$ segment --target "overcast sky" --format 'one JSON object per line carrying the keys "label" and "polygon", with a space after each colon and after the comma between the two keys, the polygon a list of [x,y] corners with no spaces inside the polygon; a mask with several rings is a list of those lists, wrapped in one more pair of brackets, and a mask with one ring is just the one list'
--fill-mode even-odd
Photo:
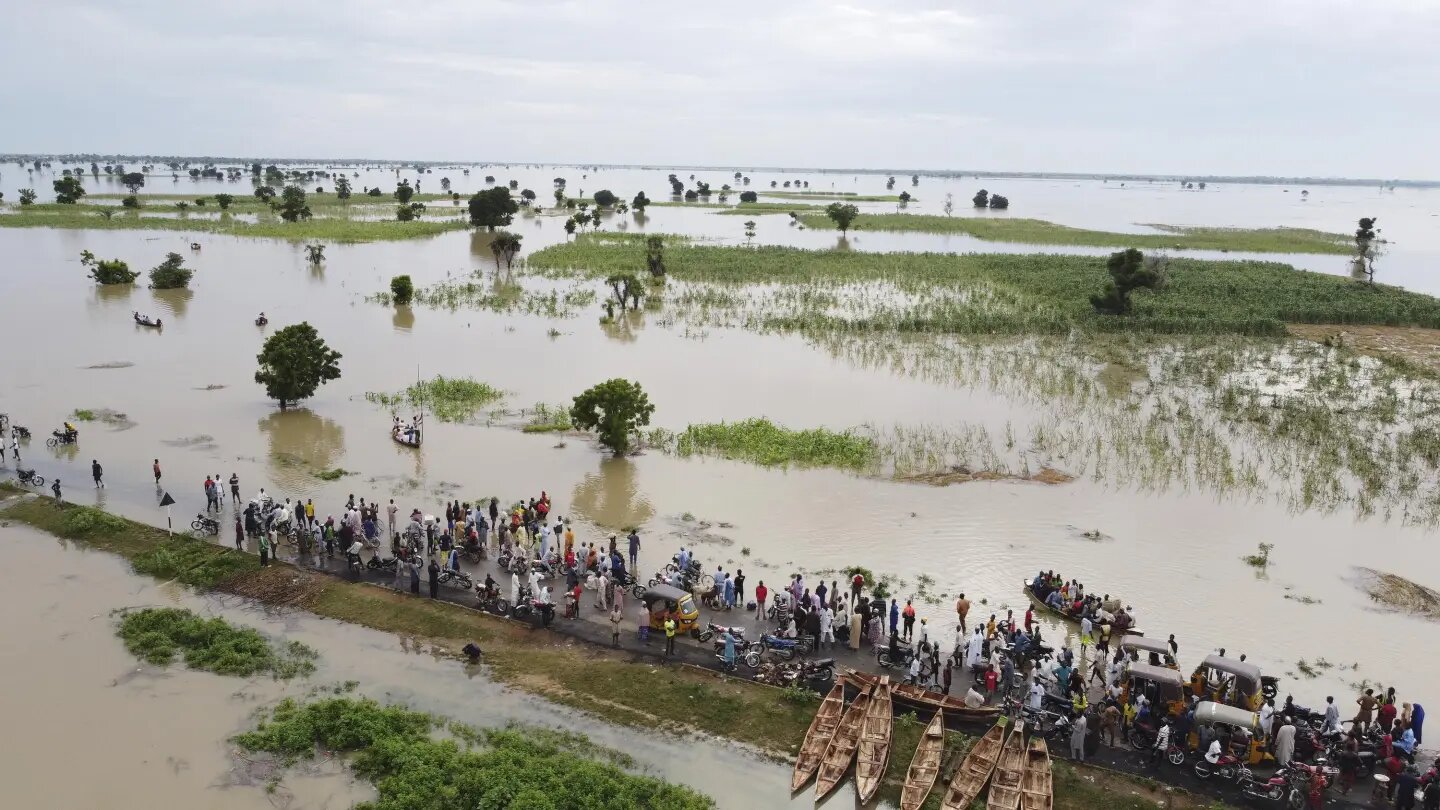
{"label": "overcast sky", "polygon": [[1440,0],[1187,0],[988,2],[909,0],[667,2],[591,0],[294,0],[78,2],[71,0],[16,0],[6,5],[0,43],[8,77],[0,84],[0,151],[377,158],[444,160],[1353,176],[1440,179]]}

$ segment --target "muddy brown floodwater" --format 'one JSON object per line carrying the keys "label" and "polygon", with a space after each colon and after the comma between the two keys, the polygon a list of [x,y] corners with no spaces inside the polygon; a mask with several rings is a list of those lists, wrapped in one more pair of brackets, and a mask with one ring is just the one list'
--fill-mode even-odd
{"label": "muddy brown floodwater", "polygon": [[[0,355],[0,409],[37,434],[21,455],[48,478],[63,477],[66,497],[163,526],[149,464],[160,457],[180,528],[203,506],[201,483],[206,475],[239,473],[246,498],[262,486],[277,496],[315,499],[319,515],[337,512],[348,493],[436,513],[444,500],[553,495],[557,514],[576,518],[586,541],[633,524],[642,527],[641,571],[657,570],[682,543],[674,524],[682,513],[730,525],[698,550],[707,567],[743,568],[750,582],[782,583],[790,573],[860,565],[904,579],[900,594],[918,594],[921,573],[934,578],[920,612],[949,629],[956,593],[987,601],[973,612],[1024,610],[1020,581],[1049,567],[1133,604],[1149,633],[1177,636],[1185,671],[1216,647],[1247,655],[1304,704],[1347,695],[1364,678],[1423,702],[1440,658],[1433,621],[1381,612],[1349,577],[1355,565],[1400,573],[1436,588],[1434,534],[1402,521],[1288,510],[1279,502],[1180,490],[1148,492],[1082,478],[1059,486],[1001,480],[944,487],[873,480],[831,471],[772,471],[726,461],[648,455],[608,460],[583,438],[522,434],[511,426],[431,423],[421,451],[397,447],[388,437],[389,415],[363,398],[366,391],[397,391],[420,376],[471,376],[509,391],[503,409],[562,403],[593,383],[618,375],[642,382],[656,408],[656,426],[763,417],[791,427],[983,425],[995,437],[1043,419],[1044,407],[995,390],[849,362],[794,336],[675,326],[656,313],[639,312],[626,331],[598,326],[598,306],[568,317],[433,309],[396,310],[363,300],[403,272],[421,286],[494,266],[484,235],[457,231],[421,241],[328,246],[324,265],[309,266],[300,243],[181,233],[0,228],[0,319],[11,336],[11,350]],[[1137,221],[1216,225],[1293,225],[1345,231],[1358,215],[1379,215],[1391,233],[1417,234],[1387,255],[1398,283],[1429,284],[1414,270],[1438,252],[1427,223],[1438,192],[1318,188],[1304,205],[1274,187],[1240,187],[1199,195],[1024,180],[1024,214],[1080,226],[1118,229]],[[343,357],[343,375],[300,409],[280,413],[252,380],[256,355],[267,332],[251,322],[263,309],[276,327],[308,319]],[[189,293],[100,289],[86,279],[77,258],[86,249],[145,270],[177,250],[198,270]],[[644,229],[741,240],[741,222],[700,209],[653,208]],[[524,169],[523,185],[548,194],[550,176],[569,176],[573,187],[631,195],[642,182],[664,189],[663,176],[616,170],[577,183],[578,169]],[[923,234],[860,234],[856,249],[1019,249]],[[39,440],[76,408],[113,409],[127,421],[83,424],[80,447],[48,451]],[[758,241],[814,246],[834,243],[834,235],[788,228],[767,216]],[[559,219],[516,219],[526,254],[565,237]],[[882,193],[883,178],[823,175],[810,178],[841,190]],[[1257,573],[1240,561],[1262,542],[1275,545],[1268,570]],[[133,309],[163,316],[164,330],[137,329]],[[1338,665],[1310,679],[1295,665],[1318,657]],[[89,460],[105,464],[108,489],[89,487]],[[335,466],[354,473],[330,483],[312,474]]]}
{"label": "muddy brown floodwater", "polygon": [[[0,568],[16,573],[0,591],[0,608],[10,620],[0,644],[7,675],[0,702],[10,742],[0,763],[9,806],[39,809],[195,807],[235,810],[277,807],[292,810],[340,810],[375,794],[334,759],[285,771],[275,792],[265,790],[272,771],[240,759],[228,738],[253,726],[254,715],[286,696],[302,698],[312,689],[355,680],[359,694],[483,727],[522,723],[584,733],[596,743],[631,755],[644,773],[689,785],[715,799],[719,808],[809,806],[809,793],[789,801],[789,768],[727,743],[626,729],[490,682],[481,667],[467,667],[422,642],[296,612],[277,614],[235,597],[202,596],[131,573],[122,559],[78,547],[23,526],[0,527]],[[256,628],[269,635],[300,641],[319,651],[318,671],[309,678],[286,683],[263,677],[241,679],[188,670],[178,664],[161,669],[137,661],[115,635],[114,608],[175,605]]]}

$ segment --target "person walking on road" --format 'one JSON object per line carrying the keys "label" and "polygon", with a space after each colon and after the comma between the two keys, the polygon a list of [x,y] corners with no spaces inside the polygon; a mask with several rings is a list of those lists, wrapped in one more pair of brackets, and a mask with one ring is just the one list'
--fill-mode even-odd
{"label": "person walking on road", "polygon": [[764,620],[766,615],[766,602],[768,595],[768,589],[765,585],[763,580],[760,580],[755,591],[757,607],[756,620]]}
{"label": "person walking on road", "polygon": [[92,476],[94,480],[96,488],[103,488],[104,486],[102,478],[103,476],[103,470],[97,459],[92,459]]}
{"label": "person walking on road", "polygon": [[155,482],[158,489],[161,485],[162,473],[158,458],[154,459],[152,468]]}
{"label": "person walking on road", "polygon": [[618,648],[620,645],[620,627],[622,619],[622,609],[617,603],[612,609],[610,615],[610,622],[612,626],[612,646]]}
{"label": "person walking on road", "polygon": [[229,481],[230,490],[232,497],[232,504],[236,506],[240,505],[240,480],[237,473],[232,472]]}

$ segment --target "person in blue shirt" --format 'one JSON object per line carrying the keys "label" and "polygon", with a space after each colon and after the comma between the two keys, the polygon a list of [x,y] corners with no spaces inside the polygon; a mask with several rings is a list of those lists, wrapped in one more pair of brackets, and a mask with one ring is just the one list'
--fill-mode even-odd
{"label": "person in blue shirt", "polygon": [[1404,752],[1411,761],[1413,761],[1416,742],[1416,736],[1412,727],[1406,727],[1403,732],[1398,737],[1394,739],[1394,746]]}
{"label": "person in blue shirt", "polygon": [[899,613],[899,608],[896,599],[892,598],[890,602],[889,615],[889,628],[891,637],[898,635]]}

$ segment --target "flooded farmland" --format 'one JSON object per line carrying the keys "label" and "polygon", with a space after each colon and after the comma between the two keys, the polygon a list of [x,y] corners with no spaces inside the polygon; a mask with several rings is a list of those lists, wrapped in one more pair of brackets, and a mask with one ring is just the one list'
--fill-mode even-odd
{"label": "flooded farmland", "polygon": [[[1015,340],[996,343],[991,368],[977,351],[994,339],[828,340],[714,324],[658,307],[601,326],[599,303],[563,304],[567,291],[604,288],[594,280],[498,276],[486,233],[459,231],[408,241],[328,245],[324,264],[310,265],[300,242],[176,232],[0,228],[0,314],[12,346],[0,359],[0,409],[37,434],[21,451],[25,464],[64,481],[66,498],[163,526],[149,467],[158,457],[179,527],[201,508],[204,476],[239,474],[243,491],[315,500],[318,514],[339,513],[348,494],[438,512],[443,501],[530,497],[545,489],[588,540],[639,525],[642,571],[658,569],[682,542],[673,533],[681,515],[728,524],[697,551],[708,566],[742,567],[753,582],[858,565],[897,577],[901,595],[927,591],[919,609],[948,632],[954,595],[986,600],[976,613],[1025,608],[1019,582],[1046,568],[1125,599],[1151,635],[1176,634],[1185,671],[1216,647],[1247,655],[1307,706],[1376,681],[1423,700],[1440,651],[1414,641],[1435,634],[1433,620],[1382,612],[1355,580],[1359,568],[1405,574],[1434,589],[1433,489],[1386,493],[1369,509],[1305,496],[1307,460],[1217,423],[1213,441],[1156,446],[1192,454],[1194,470],[1218,470],[1216,456],[1234,453],[1229,474],[1143,477],[1138,459],[1116,447],[1131,437],[1023,367],[1059,368],[1054,342],[1017,352]],[[236,687],[205,674],[137,672],[104,623],[110,608],[168,600],[227,609],[123,575],[120,563],[27,539],[3,545],[9,569],[46,572],[3,595],[12,615],[36,615],[13,651],[33,644],[8,716],[43,726],[37,707],[58,701],[116,728],[181,704],[201,706],[173,736],[129,748],[144,761],[110,762],[116,781],[163,772],[177,802],[217,789],[238,808],[258,805],[261,787],[232,783],[224,739],[288,688],[266,682]],[[1048,463],[1078,477],[1063,486],[1010,480],[936,487],[827,470],[783,470],[659,453],[608,459],[583,436],[522,434],[523,410],[565,403],[590,385],[613,376],[641,381],[655,406],[655,427],[762,417],[790,427],[869,428],[886,435],[987,435],[984,445],[953,440],[951,449],[1016,473]],[[1392,242],[1379,267],[1384,281],[1435,294],[1440,192],[1321,187],[1218,186],[1201,193],[1114,183],[985,178],[982,185],[1009,193],[1013,215],[1126,233],[1144,225],[1294,226],[1346,233],[1359,216],[1378,216]],[[399,649],[393,638],[293,616],[284,630],[321,650],[328,680],[360,679],[363,691],[478,724],[537,717],[559,724],[555,709],[457,678],[453,665]],[[281,413],[253,380],[255,357],[268,331],[252,323],[262,310],[275,327],[308,320],[342,357],[343,375],[300,408]],[[390,414],[365,399],[438,374],[479,379],[506,391],[505,401],[467,423],[431,424],[418,452],[389,441]],[[612,189],[624,200],[641,189],[662,200],[666,170],[545,167],[451,172],[462,194],[488,172],[549,195],[552,177],[566,176],[573,192]],[[422,288],[480,271],[485,284],[519,284],[532,297],[499,306],[393,308],[367,299],[405,272]],[[144,269],[179,251],[197,271],[190,291],[97,288],[78,265],[83,249]],[[741,219],[700,208],[654,207],[642,217],[615,214],[603,227],[745,244]],[[961,235],[858,232],[846,239],[852,250],[1109,253],[1108,249],[997,244]],[[883,176],[754,171],[754,183],[803,178],[817,191],[885,194]],[[789,225],[784,214],[759,216],[755,243],[830,249],[838,235]],[[1144,372],[1077,363],[1092,401],[1143,386]],[[935,214],[946,192],[965,202],[981,181],[922,177],[909,211]],[[314,793],[290,783],[297,807],[343,806],[365,789],[323,772]],[[512,230],[525,238],[521,258],[566,237],[561,218],[518,216]],[[1227,371],[1236,385],[1284,386],[1262,358],[1286,356],[1278,340]],[[79,448],[46,449],[39,440],[77,408],[109,413],[111,418],[82,424]],[[682,779],[623,731],[607,730],[596,741],[620,746],[667,778]],[[1343,275],[1343,255],[1245,255]],[[719,770],[683,778],[727,807],[732,781]],[[784,769],[758,768],[736,753],[734,764],[773,782],[766,797],[783,795]],[[57,766],[58,748],[0,765],[23,772]],[[178,189],[202,195],[238,185],[179,180]],[[1240,558],[1272,543],[1269,567],[1256,571]],[[137,329],[131,312],[162,316],[164,330]],[[107,489],[89,487],[89,460],[105,464]],[[1335,486],[1364,493],[1351,470],[1338,469]],[[1413,396],[1400,419],[1433,417]],[[355,182],[394,184],[395,173],[371,171]],[[18,181],[8,166],[0,182],[8,201]],[[54,660],[66,660],[72,684],[55,675]],[[236,607],[246,624],[272,621]],[[339,467],[348,473],[332,482],[316,475]],[[454,690],[416,689],[439,678]],[[95,754],[118,743],[94,736]],[[74,660],[99,648],[102,662]],[[146,189],[169,194],[168,178]],[[1333,668],[1299,667],[1320,657]]]}

